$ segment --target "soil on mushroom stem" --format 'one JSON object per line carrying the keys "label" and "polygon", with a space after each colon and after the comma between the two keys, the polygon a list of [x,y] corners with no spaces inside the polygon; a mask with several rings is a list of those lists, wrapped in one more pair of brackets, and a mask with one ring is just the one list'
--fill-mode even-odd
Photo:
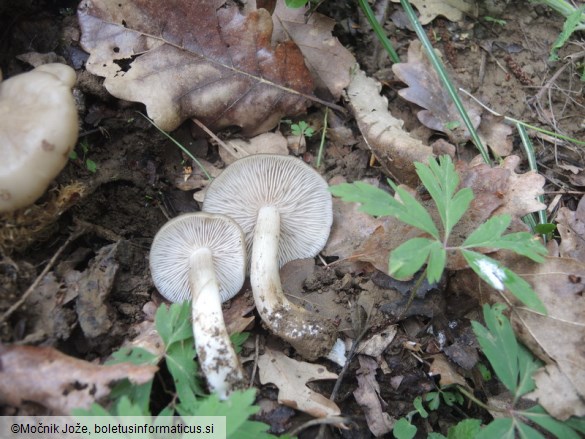
{"label": "soil on mushroom stem", "polygon": [[[100,328],[110,325],[107,338],[88,340],[78,326],[79,317],[74,314],[74,301],[55,306],[59,312],[49,313],[40,327],[34,324],[39,309],[32,306],[21,307],[0,330],[0,341],[10,343],[26,340],[32,344],[48,341],[71,354],[88,359],[105,356],[126,340],[130,326],[143,319],[143,305],[152,299],[161,300],[154,291],[146,261],[152,237],[169,216],[198,209],[190,194],[174,188],[173,182],[180,179],[185,167],[180,152],[134,112],[141,107],[120,102],[104,94],[96,78],[84,76],[80,94],[84,124],[82,131],[95,131],[86,138],[90,147],[86,157],[96,162],[98,169],[94,175],[81,160],[72,160],[59,178],[59,183],[81,182],[90,190],[74,207],[61,216],[44,240],[36,242],[25,251],[0,260],[0,314],[10,307],[26,289],[68,236],[76,220],[91,223],[90,230],[69,245],[54,267],[61,280],[84,273],[104,248],[119,242],[111,262],[120,265],[105,302],[98,302],[93,306],[108,308]],[[562,75],[551,93],[551,108],[545,107],[537,113],[525,104],[526,97],[536,95],[541,78],[549,78],[556,67],[546,65],[547,51],[560,30],[560,18],[537,6],[527,13],[524,4],[510,4],[505,13],[506,26],[492,24],[473,30],[439,19],[432,26],[444,35],[437,45],[442,52],[448,51],[460,81],[474,84],[474,67],[480,63],[483,51],[471,34],[483,33],[483,38],[498,40],[536,85],[522,85],[514,75],[508,77],[489,57],[485,77],[478,90],[472,90],[490,107],[527,122],[540,125],[539,117],[555,115],[566,134],[579,138],[584,135],[572,114],[584,103],[581,95],[570,102],[564,91],[570,88],[567,75]],[[30,4],[24,15],[8,6],[0,8],[0,23],[8,23],[12,32],[2,40],[0,64],[6,77],[28,68],[13,56],[33,50],[43,52],[54,50],[62,54],[83,74],[84,54],[73,40],[59,37],[64,33],[76,31],[74,12],[77,1],[41,2]],[[404,119],[407,128],[428,141],[432,133],[420,125],[411,106],[397,96],[396,91],[403,87],[394,78],[385,55],[374,41],[367,24],[344,2],[324,2],[329,14],[340,24],[335,28],[342,42],[354,50],[363,68],[383,82],[393,114]],[[410,332],[401,334],[384,355],[389,367],[403,377],[399,387],[382,377],[382,398],[389,404],[386,410],[393,416],[400,417],[410,410],[413,397],[435,388],[420,364],[403,354],[401,343],[407,340],[426,343],[418,333],[431,319],[423,316],[409,318],[404,325]],[[311,304],[326,303],[323,299],[335,295],[335,310],[342,328],[352,331],[352,324],[346,304],[366,293],[375,298],[378,293],[368,271],[355,276],[355,281],[348,288],[342,272],[332,271],[311,277],[305,285]],[[353,130],[357,146],[328,145],[323,172],[328,180],[339,175],[351,180],[381,176],[379,168],[369,166],[370,155],[351,121],[345,125]],[[351,396],[356,387],[357,363],[351,366],[338,393],[342,412],[359,420],[357,429],[366,437],[368,433],[362,410]],[[405,47],[414,36],[409,32],[399,30],[389,21],[387,25],[397,40],[400,54],[405,57]],[[217,150],[204,142],[192,144],[193,151],[213,163],[218,159]],[[265,420],[278,429],[279,422],[289,428],[294,411],[273,412]],[[545,165],[549,165],[556,178],[565,178],[566,173],[554,165],[554,156],[536,145]],[[275,401],[275,390],[265,386],[260,393],[261,398]],[[316,156],[317,135],[309,140],[308,159]],[[332,388],[330,384],[315,383],[314,388],[328,395]],[[567,149],[562,152],[579,163],[583,162],[577,151]],[[384,321],[374,321],[374,329],[384,327]],[[254,331],[265,335],[260,324]],[[178,135],[188,138],[182,129]]]}

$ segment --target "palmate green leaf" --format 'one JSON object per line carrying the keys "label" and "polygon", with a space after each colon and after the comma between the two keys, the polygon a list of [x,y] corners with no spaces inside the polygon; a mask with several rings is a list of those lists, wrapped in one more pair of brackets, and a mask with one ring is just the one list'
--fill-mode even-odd
{"label": "palmate green leaf", "polygon": [[509,418],[499,418],[501,419],[496,419],[482,429],[475,437],[475,439],[515,439],[514,419]]}
{"label": "palmate green leaf", "polygon": [[389,274],[397,279],[403,279],[408,278],[418,271],[427,260],[432,247],[441,244],[436,241],[426,238],[412,238],[391,251],[389,259]]}
{"label": "palmate green leaf", "polygon": [[556,438],[571,439],[579,439],[581,436],[574,430],[570,426],[570,424],[561,422],[553,418],[546,412],[542,406],[538,405],[522,412],[521,415],[553,434]]}
{"label": "palmate green leaf", "polygon": [[191,318],[191,301],[186,301],[182,303],[173,303],[168,307],[164,304],[159,307],[155,315],[155,326],[164,343],[167,348],[174,343],[193,338],[192,327],[190,322]]}
{"label": "palmate green leaf", "polygon": [[411,225],[424,231],[439,240],[439,233],[430,215],[422,205],[411,195],[406,190],[399,188],[392,182],[388,181],[392,188],[396,191],[399,196],[401,201],[399,201],[383,190],[372,185],[363,182],[345,183],[339,185],[331,186],[329,189],[332,194],[347,202],[356,202],[361,204],[360,210],[372,216],[392,216],[407,224]]}
{"label": "palmate green leaf", "polygon": [[449,236],[453,227],[461,218],[468,208],[470,203],[474,197],[471,188],[465,188],[455,193],[460,180],[452,161],[448,155],[444,155],[439,158],[439,163],[433,158],[429,159],[428,165],[419,162],[415,162],[416,171],[423,184],[429,192],[435,203],[443,224],[446,236]]}
{"label": "palmate green leaf", "polygon": [[468,237],[461,246],[462,248],[483,247],[499,249],[508,249],[513,251],[518,254],[525,256],[537,262],[542,262],[547,251],[543,244],[535,237],[527,232],[517,232],[502,236],[510,224],[512,218],[508,213],[490,218],[473,232]]}
{"label": "palmate green leaf", "polygon": [[505,308],[504,304],[495,304],[494,306],[484,305],[483,310],[484,318],[487,328],[475,321],[471,321],[473,330],[477,337],[483,352],[500,380],[512,394],[516,394],[519,373],[520,373],[518,361],[518,345],[512,328],[509,321],[502,313]]}
{"label": "palmate green leaf", "polygon": [[528,282],[509,269],[503,266],[497,261],[485,255],[475,252],[469,250],[461,249],[461,252],[470,267],[476,274],[493,288],[499,291],[503,291],[506,288],[527,307],[543,314],[546,314],[546,309],[541,301]]}
{"label": "palmate green leaf", "polygon": [[266,432],[269,426],[260,422],[250,421],[249,417],[258,412],[260,407],[253,405],[255,397],[255,389],[249,389],[245,391],[237,391],[231,394],[229,398],[224,401],[220,401],[216,395],[211,395],[202,402],[197,408],[197,412],[192,414],[198,416],[226,416],[226,437],[236,439],[256,439],[271,438],[275,437]]}
{"label": "palmate green leaf", "polygon": [[173,379],[176,391],[183,405],[192,406],[197,405],[197,399],[196,395],[204,395],[203,390],[197,378],[198,363],[194,360],[195,355],[195,351],[193,343],[188,341],[184,341],[175,343],[167,348],[165,360],[168,369]]}

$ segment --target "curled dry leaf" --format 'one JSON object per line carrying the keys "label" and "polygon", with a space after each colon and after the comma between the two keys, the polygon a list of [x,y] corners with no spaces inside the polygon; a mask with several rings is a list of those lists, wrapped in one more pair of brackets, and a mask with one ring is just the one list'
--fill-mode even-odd
{"label": "curled dry leaf", "polygon": [[143,384],[152,379],[158,367],[150,365],[134,365],[126,362],[114,365],[98,365],[68,356],[52,348],[27,346],[0,346],[0,363],[2,367],[0,374],[0,399],[1,403],[19,407],[25,402],[37,403],[49,409],[55,414],[70,414],[74,408],[88,408],[95,402],[108,395],[112,386],[120,380],[127,379],[136,384]]}
{"label": "curled dry leaf", "polygon": [[585,197],[582,197],[575,211],[572,211],[566,207],[561,207],[557,215],[557,228],[561,237],[561,242],[559,248],[560,255],[563,257],[570,257],[578,260],[585,261]]}
{"label": "curled dry leaf", "polygon": [[336,379],[337,375],[327,371],[325,367],[320,365],[297,361],[288,357],[281,352],[266,348],[265,353],[259,356],[258,360],[259,376],[262,384],[272,383],[279,388],[278,402],[285,405],[319,418],[340,415],[340,408],[332,401],[306,386],[307,382],[326,379]]}
{"label": "curled dry leaf", "polygon": [[83,0],[77,10],[82,33],[81,46],[91,54],[86,65],[88,72],[105,77],[104,85],[111,94],[122,99],[145,103],[149,115],[162,130],[171,131],[188,118],[196,118],[212,130],[238,125],[246,136],[268,131],[285,115],[299,114],[305,110],[308,96],[312,95],[313,81],[298,47],[290,41],[271,46],[272,18],[265,9],[252,10],[244,15],[236,5],[225,6],[223,1],[191,0],[174,0],[170,2],[147,2],[140,0]]}
{"label": "curled dry leaf", "polygon": [[399,182],[415,186],[418,181],[414,166],[415,161],[426,163],[428,158],[432,155],[432,149],[410,135],[403,128],[403,121],[392,116],[388,109],[388,103],[386,98],[380,95],[381,86],[379,82],[372,78],[368,78],[363,71],[358,70],[353,75],[347,90],[348,99],[362,135],[370,148],[387,173]]}
{"label": "curled dry leaf", "polygon": [[[401,97],[424,108],[416,114],[421,123],[429,128],[446,133],[452,143],[459,144],[468,141],[471,137],[456,107],[442,83],[418,40],[413,40],[409,46],[407,62],[394,64],[392,70],[408,87],[399,91]],[[512,141],[508,137],[512,131],[511,127],[504,124],[499,119],[490,114],[482,115],[482,110],[480,106],[466,96],[461,98],[474,128],[478,129],[479,135],[498,156],[508,156],[512,150]]]}
{"label": "curled dry leaf", "polygon": [[306,8],[288,8],[283,0],[277,2],[273,17],[274,29],[272,38],[274,43],[282,42],[290,39],[298,45],[315,80],[317,90],[326,89],[335,99],[339,98],[342,92],[350,82],[350,71],[356,62],[355,57],[331,34],[336,21],[316,12],[311,13],[307,20],[305,16]]}
{"label": "curled dry leaf", "polygon": [[376,372],[378,365],[374,359],[363,355],[357,355],[361,367],[356,372],[356,376],[358,383],[358,388],[352,393],[364,412],[369,429],[375,437],[380,437],[390,432],[393,428],[396,421],[383,409],[382,404],[387,405],[381,398],[379,384],[376,380]]}

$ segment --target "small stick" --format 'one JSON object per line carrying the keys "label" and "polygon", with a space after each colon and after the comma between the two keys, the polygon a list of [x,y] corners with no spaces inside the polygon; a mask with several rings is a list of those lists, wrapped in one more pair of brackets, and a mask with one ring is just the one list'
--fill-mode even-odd
{"label": "small stick", "polygon": [[192,119],[194,123],[198,126],[214,140],[230,154],[237,159],[240,158],[239,156],[234,153],[233,148],[231,148],[226,144],[210,130],[200,121],[197,119]]}

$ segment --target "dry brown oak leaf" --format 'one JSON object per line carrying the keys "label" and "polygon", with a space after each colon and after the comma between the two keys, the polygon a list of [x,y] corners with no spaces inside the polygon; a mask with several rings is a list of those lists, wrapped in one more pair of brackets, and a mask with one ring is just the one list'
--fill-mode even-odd
{"label": "dry brown oak leaf", "polygon": [[313,93],[313,80],[299,49],[293,42],[287,41],[272,47],[272,18],[265,9],[254,10],[244,14],[235,6],[224,6],[225,1],[197,0],[173,0],[162,2],[143,0],[84,0],[79,4],[78,17],[82,32],[81,45],[90,55],[85,68],[91,73],[105,78],[104,84],[109,93],[120,99],[145,103],[148,114],[161,129],[172,131],[188,118],[196,118],[213,130],[234,126],[240,127],[243,135],[250,136],[272,129],[284,115],[292,116],[304,112]]}
{"label": "dry brown oak leaf", "polygon": [[117,382],[128,378],[133,384],[143,384],[152,379],[159,367],[151,365],[134,365],[126,362],[114,365],[99,365],[68,356],[50,347],[20,346],[0,346],[0,403],[18,407],[25,402],[34,402],[46,407],[55,414],[70,414],[71,410],[77,408],[88,408],[95,402],[108,395],[112,386]]}
{"label": "dry brown oak leaf", "polygon": [[[458,144],[468,141],[471,137],[456,107],[442,83],[418,40],[414,40],[409,46],[406,63],[398,63],[393,65],[392,69],[398,78],[409,86],[399,91],[401,97],[424,108],[416,114],[419,120],[426,127],[445,133],[453,144]],[[482,141],[488,145],[497,156],[508,156],[512,150],[511,127],[502,123],[499,117],[488,114],[483,114],[480,106],[465,96],[461,99],[472,123]]]}

